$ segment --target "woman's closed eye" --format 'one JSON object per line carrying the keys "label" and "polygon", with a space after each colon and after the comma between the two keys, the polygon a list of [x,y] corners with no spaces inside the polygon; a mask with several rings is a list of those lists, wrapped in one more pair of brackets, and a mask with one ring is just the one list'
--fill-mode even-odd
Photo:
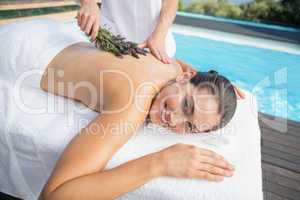
{"label": "woman's closed eye", "polygon": [[190,101],[186,96],[183,101],[183,112],[187,115],[192,115],[194,111],[194,103],[191,99]]}
{"label": "woman's closed eye", "polygon": [[185,123],[185,131],[189,133],[193,132],[194,130],[194,126],[191,122],[187,121]]}

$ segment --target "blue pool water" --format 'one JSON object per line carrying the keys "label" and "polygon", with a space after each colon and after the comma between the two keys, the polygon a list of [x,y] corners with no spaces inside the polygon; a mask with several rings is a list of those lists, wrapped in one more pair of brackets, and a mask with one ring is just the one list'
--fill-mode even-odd
{"label": "blue pool water", "polygon": [[257,96],[260,111],[264,113],[294,120],[300,121],[300,56],[279,51],[234,44],[218,41],[206,39],[200,37],[175,34],[177,45],[177,50],[176,57],[188,62],[198,69],[204,71],[213,69],[226,76],[242,88],[252,92]]}

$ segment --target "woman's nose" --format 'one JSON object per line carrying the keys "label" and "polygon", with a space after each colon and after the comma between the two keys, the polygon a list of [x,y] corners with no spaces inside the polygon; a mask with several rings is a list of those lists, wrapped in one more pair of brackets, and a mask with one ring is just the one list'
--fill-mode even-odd
{"label": "woman's nose", "polygon": [[177,112],[172,112],[170,116],[171,116],[170,119],[171,126],[176,126],[176,125],[184,123],[186,121],[187,121],[186,117],[183,115]]}

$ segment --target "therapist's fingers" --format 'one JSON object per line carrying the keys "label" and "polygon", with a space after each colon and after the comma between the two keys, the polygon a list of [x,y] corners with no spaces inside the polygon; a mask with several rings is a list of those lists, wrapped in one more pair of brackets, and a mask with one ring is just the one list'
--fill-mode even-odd
{"label": "therapist's fingers", "polygon": [[161,57],[161,62],[163,62],[165,64],[170,64],[171,62],[171,60],[165,52],[159,51],[158,51]]}
{"label": "therapist's fingers", "polygon": [[150,50],[153,56],[154,55],[158,60],[162,61],[162,58],[158,50],[151,48],[150,49]]}
{"label": "therapist's fingers", "polygon": [[91,32],[92,27],[94,23],[94,18],[91,16],[89,16],[87,20],[86,26],[84,28],[84,32],[89,36]]}
{"label": "therapist's fingers", "polygon": [[80,28],[82,22],[81,21],[81,12],[78,12],[76,17],[77,19],[77,23]]}
{"label": "therapist's fingers", "polygon": [[147,42],[144,42],[140,44],[139,43],[138,47],[143,49],[144,48],[148,47],[147,46]]}
{"label": "therapist's fingers", "polygon": [[166,55],[164,53],[160,52],[161,57],[161,61],[165,64],[167,64],[167,62]]}
{"label": "therapist's fingers", "polygon": [[81,22],[80,27],[83,32],[84,30],[84,29],[86,26],[87,20],[88,18],[87,13],[86,15],[85,13],[81,15]]}
{"label": "therapist's fingers", "polygon": [[99,22],[97,19],[96,21],[93,25],[91,35],[91,41],[95,41],[96,38],[98,34],[99,28],[100,24],[99,26]]}
{"label": "therapist's fingers", "polygon": [[172,59],[166,54],[166,59],[168,64],[171,64],[172,63]]}
{"label": "therapist's fingers", "polygon": [[172,61],[166,53],[165,52],[160,54],[162,54],[163,63],[167,64],[171,64],[172,62]]}

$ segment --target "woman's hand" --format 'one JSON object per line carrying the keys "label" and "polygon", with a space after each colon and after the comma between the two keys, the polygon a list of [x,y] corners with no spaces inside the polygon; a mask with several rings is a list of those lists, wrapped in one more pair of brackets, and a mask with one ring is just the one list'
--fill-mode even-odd
{"label": "woman's hand", "polygon": [[81,7],[79,11],[78,10],[77,19],[78,25],[80,26],[81,30],[85,32],[87,35],[91,37],[91,41],[93,41],[96,39],[98,32],[100,24],[100,13],[99,8],[95,0],[82,0],[81,3]]}
{"label": "woman's hand", "polygon": [[180,65],[183,72],[192,72],[196,73],[197,72],[196,69],[193,68],[192,65],[186,63],[181,60],[177,59],[176,58],[176,62]]}
{"label": "woman's hand", "polygon": [[240,87],[234,86],[234,89],[238,100],[242,100],[246,98],[246,96],[244,92],[243,93],[241,89],[238,88]]}
{"label": "woman's hand", "polygon": [[157,59],[166,64],[171,64],[172,62],[172,61],[169,57],[166,52],[165,43],[165,38],[162,34],[158,34],[154,32],[153,32],[146,41],[139,45],[140,48],[149,48],[150,51],[152,55],[154,55]]}
{"label": "woman's hand", "polygon": [[230,164],[221,156],[209,150],[203,149],[193,145],[181,144],[176,144],[169,147],[158,152],[160,162],[162,165],[162,176],[169,176],[185,178],[191,178],[202,179],[210,181],[222,181],[224,176],[229,177],[233,175],[234,167]]}

